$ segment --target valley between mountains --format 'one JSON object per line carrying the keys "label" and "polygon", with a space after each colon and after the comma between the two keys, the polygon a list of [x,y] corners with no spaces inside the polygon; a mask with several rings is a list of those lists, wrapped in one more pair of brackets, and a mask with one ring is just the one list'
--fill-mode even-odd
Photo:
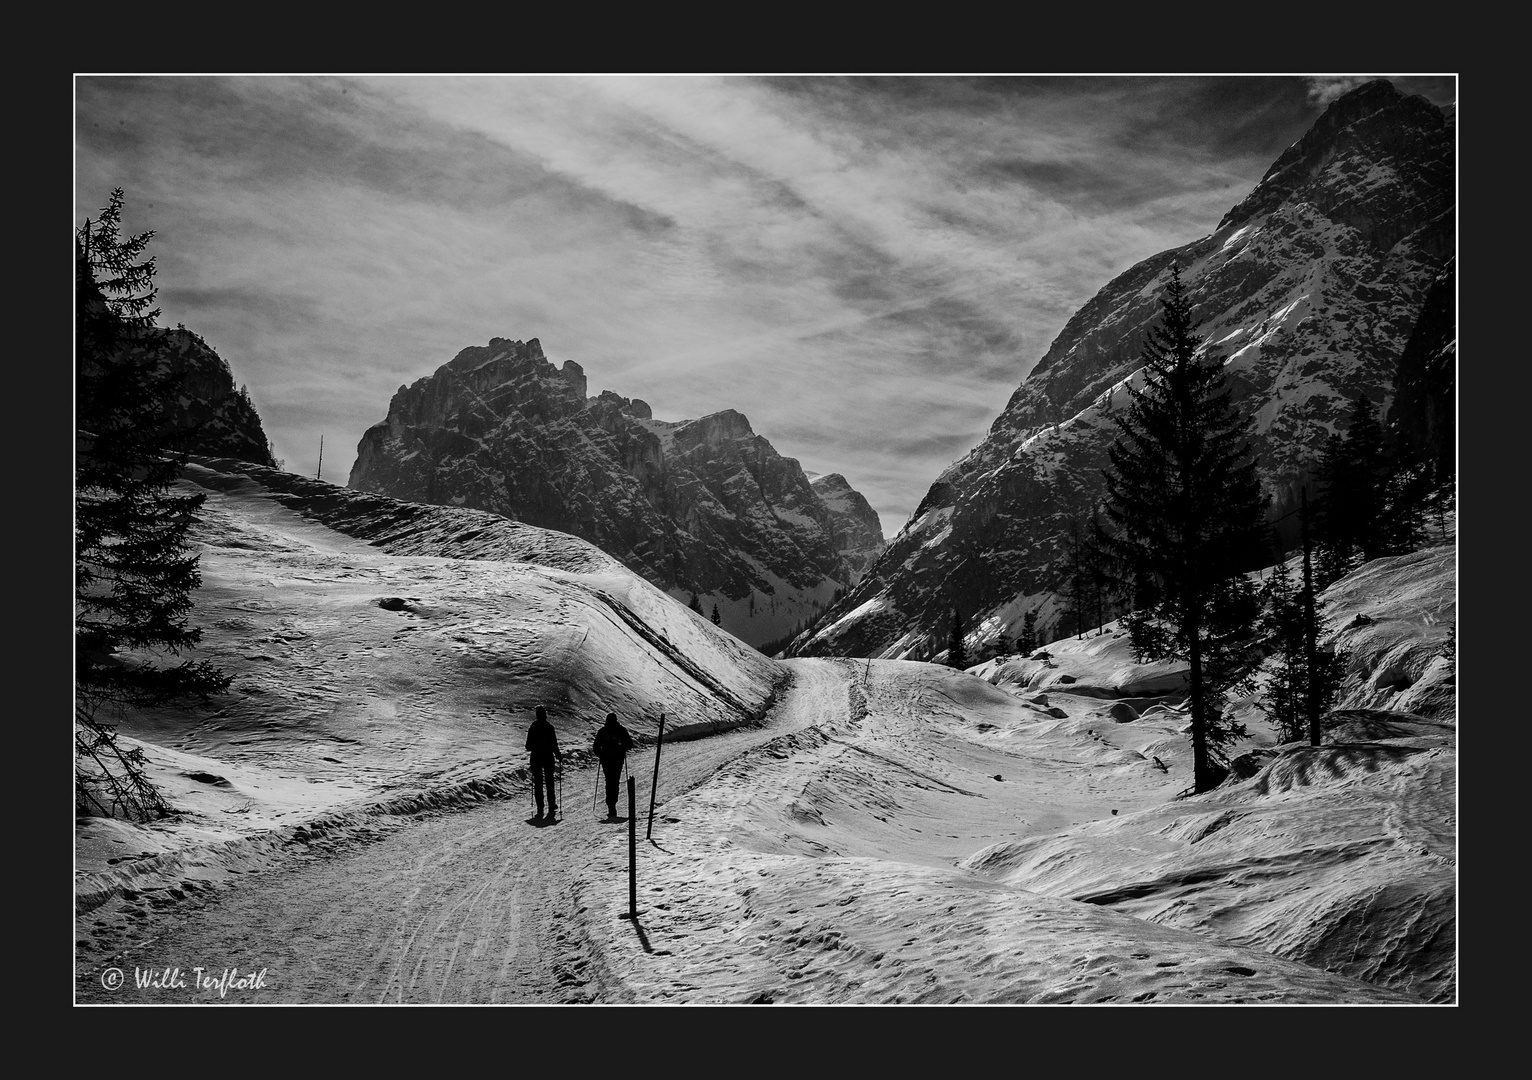
{"label": "valley between mountains", "polygon": [[[1455,998],[1455,728],[1450,718],[1360,709],[1351,735],[1323,748],[1273,747],[1268,733],[1250,741],[1252,774],[1199,797],[1176,799],[1191,774],[1184,714],[1148,699],[1165,670],[1135,670],[1111,635],[1055,643],[1044,690],[1017,685],[1001,664],[967,673],[913,661],[764,658],[583,542],[480,512],[406,504],[228,460],[196,459],[183,482],[210,494],[197,537],[205,582],[196,599],[205,652],[236,676],[217,707],[140,717],[122,733],[145,750],[152,775],[182,812],[158,826],[85,818],[77,839],[77,1002],[858,1003],[1330,1002],[1418,1004]],[[589,735],[610,708],[636,733],[638,919],[627,919],[627,828],[593,812]],[[1450,544],[1385,568],[1412,603],[1402,616],[1375,609],[1362,628],[1400,642],[1429,639],[1456,566]],[[521,741],[537,703],[546,704],[568,755],[561,822],[534,825]],[[662,744],[652,843],[645,835],[659,713],[679,740]],[[257,989],[199,988],[197,969],[263,976]],[[1112,681],[1136,697],[1097,696]]]}

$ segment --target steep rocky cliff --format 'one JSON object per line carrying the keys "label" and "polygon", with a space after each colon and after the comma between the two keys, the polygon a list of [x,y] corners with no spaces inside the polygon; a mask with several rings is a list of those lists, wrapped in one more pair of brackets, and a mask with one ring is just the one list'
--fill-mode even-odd
{"label": "steep rocky cliff", "polygon": [[876,553],[856,526],[855,491],[836,489],[833,507],[818,495],[796,460],[782,457],[733,409],[678,423],[655,420],[647,403],[606,391],[589,398],[584,370],[571,360],[555,368],[535,338],[525,342],[496,338],[487,345],[467,348],[433,374],[395,393],[386,418],[363,434],[348,486],[413,502],[473,507],[584,538],[657,585],[711,613],[716,604],[723,627],[756,646],[783,636],[845,589]]}
{"label": "steep rocky cliff", "polygon": [[1276,520],[1294,505],[1317,460],[1322,438],[1342,426],[1350,400],[1363,394],[1385,410],[1392,401],[1402,353],[1426,310],[1428,293],[1455,251],[1455,149],[1453,129],[1437,107],[1377,79],[1336,100],[1305,135],[1279,157],[1256,188],[1205,237],[1150,257],[1111,281],[1071,319],[1011,398],[982,443],[940,476],[872,572],[793,648],[796,653],[928,658],[945,648],[953,610],[960,614],[971,655],[1015,636],[1028,610],[1036,610],[1043,637],[1061,630],[1060,565],[1070,526],[1083,526],[1104,492],[1101,470],[1116,429],[1110,414],[1125,407],[1146,330],[1157,317],[1169,265],[1180,264],[1206,350],[1223,357],[1234,395],[1251,419],[1251,435]]}
{"label": "steep rocky cliff", "polygon": [[845,558],[853,576],[853,582],[861,579],[886,547],[879,517],[865,497],[851,487],[848,481],[838,472],[814,477],[811,482],[812,488],[830,510],[834,541],[838,551]]}
{"label": "steep rocky cliff", "polygon": [[204,456],[231,458],[252,464],[275,467],[269,442],[255,408],[244,388],[236,389],[231,366],[196,333],[181,327],[156,331],[152,345],[162,365],[182,376],[178,398],[169,408],[174,426],[191,432],[186,448],[191,453]]}
{"label": "steep rocky cliff", "polygon": [[1431,467],[1436,475],[1446,477],[1456,474],[1455,389],[1456,361],[1456,261],[1455,256],[1433,283],[1414,330],[1400,358],[1394,399],[1387,418],[1389,433],[1404,452]]}

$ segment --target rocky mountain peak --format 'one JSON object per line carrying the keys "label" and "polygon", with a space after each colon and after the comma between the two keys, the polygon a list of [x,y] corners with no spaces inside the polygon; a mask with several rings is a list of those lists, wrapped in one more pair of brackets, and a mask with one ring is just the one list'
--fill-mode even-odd
{"label": "rocky mountain peak", "polygon": [[1443,112],[1421,96],[1401,94],[1388,80],[1376,79],[1357,87],[1333,101],[1308,132],[1279,157],[1248,197],[1228,212],[1218,225],[1219,230],[1240,225],[1293,200],[1308,198],[1329,217],[1377,233],[1372,239],[1386,249],[1399,239],[1390,228],[1377,229],[1379,210],[1389,201],[1378,197],[1392,181],[1386,170],[1441,170],[1443,162],[1430,149],[1449,125]]}
{"label": "rocky mountain peak", "polygon": [[854,582],[863,578],[886,547],[879,516],[864,496],[857,492],[840,473],[832,473],[813,477],[811,487],[830,511],[836,543],[854,572]]}
{"label": "rocky mountain peak", "polygon": [[[1251,417],[1251,438],[1283,541],[1292,541],[1290,511],[1311,476],[1324,436],[1340,429],[1359,394],[1386,410],[1396,391],[1402,355],[1428,308],[1427,300],[1455,248],[1455,130],[1436,106],[1375,80],[1338,98],[1209,235],[1145,259],[1113,278],[1072,317],[1016,390],[980,445],[944,471],[869,575],[794,647],[799,653],[928,658],[944,648],[953,610],[960,611],[973,653],[1013,638],[1027,611],[1035,612],[1042,633],[1067,634],[1059,574],[1070,528],[1080,528],[1104,494],[1101,470],[1116,429],[1112,413],[1126,406],[1147,330],[1159,316],[1160,298],[1172,263],[1180,265],[1204,348],[1223,357],[1232,395]],[[1424,388],[1451,384],[1439,376],[1447,316],[1430,306],[1433,330],[1420,336],[1420,361],[1404,365]],[[1427,415],[1411,398],[1410,415]],[[1431,416],[1443,413],[1438,392]]]}
{"label": "rocky mountain peak", "polygon": [[880,529],[868,534],[847,489],[831,508],[814,490],[797,461],[781,456],[740,411],[726,409],[686,422],[657,421],[648,403],[607,390],[588,398],[585,371],[572,360],[555,367],[537,342],[494,338],[487,345],[466,348],[436,372],[395,393],[386,418],[363,435],[348,486],[413,502],[474,507],[589,540],[676,597],[718,607],[723,626],[755,645],[781,638],[852,584],[883,544]]}

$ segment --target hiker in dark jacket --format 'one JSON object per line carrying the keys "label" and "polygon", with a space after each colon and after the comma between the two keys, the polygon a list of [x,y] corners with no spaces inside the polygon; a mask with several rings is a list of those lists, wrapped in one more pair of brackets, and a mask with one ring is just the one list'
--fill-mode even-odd
{"label": "hiker in dark jacket", "polygon": [[545,707],[537,706],[535,719],[529,728],[525,745],[531,756],[531,766],[537,809],[536,820],[544,817],[544,791],[546,791],[549,818],[557,815],[557,801],[555,793],[555,781],[556,769],[561,763],[561,753],[554,728],[547,719]]}
{"label": "hiker in dark jacket", "polygon": [[598,730],[593,742],[592,750],[601,763],[606,779],[606,799],[609,819],[615,819],[619,783],[626,754],[635,744],[631,735],[618,721],[615,713],[609,713],[602,728]]}

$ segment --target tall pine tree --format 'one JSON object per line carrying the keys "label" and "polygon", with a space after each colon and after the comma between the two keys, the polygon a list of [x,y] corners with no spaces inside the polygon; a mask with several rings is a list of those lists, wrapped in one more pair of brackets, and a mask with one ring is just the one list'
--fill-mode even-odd
{"label": "tall pine tree", "polygon": [[153,232],[124,239],[119,235],[123,192],[117,188],[96,222],[87,221],[76,234],[76,452],[75,497],[77,798],[82,811],[143,817],[162,813],[166,807],[141,773],[142,755],[122,749],[100,711],[155,706],[224,691],[230,680],[208,662],[160,662],[195,648],[201,631],[188,624],[193,592],[202,581],[187,535],[205,495],[174,493],[184,460],[166,411],[180,383],[164,369],[150,344],[155,317],[154,260],[141,258]]}
{"label": "tall pine tree", "polygon": [[1119,432],[1108,454],[1106,514],[1115,527],[1113,543],[1130,576],[1153,582],[1158,594],[1146,618],[1164,628],[1164,635],[1147,635],[1161,659],[1186,659],[1188,667],[1195,792],[1207,791],[1222,779],[1221,747],[1243,730],[1223,717],[1219,697],[1248,673],[1259,603],[1242,571],[1256,564],[1265,538],[1263,497],[1245,422],[1232,405],[1219,358],[1199,354],[1204,340],[1195,334],[1190,301],[1178,266],[1172,266],[1159,320],[1149,331],[1143,347],[1144,386],[1130,389],[1129,408],[1113,416]]}

